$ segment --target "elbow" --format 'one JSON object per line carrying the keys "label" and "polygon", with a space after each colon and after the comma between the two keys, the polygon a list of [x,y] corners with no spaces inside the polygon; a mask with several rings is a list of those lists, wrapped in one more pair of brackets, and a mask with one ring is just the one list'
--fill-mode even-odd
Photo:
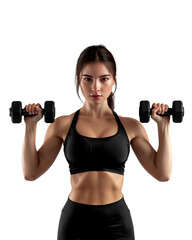
{"label": "elbow", "polygon": [[33,177],[35,176],[24,175],[24,179],[27,181],[34,181],[38,178]]}
{"label": "elbow", "polygon": [[156,179],[161,182],[166,182],[170,180],[171,176],[171,172],[167,173],[169,172],[165,173],[161,172],[157,172]]}
{"label": "elbow", "polygon": [[170,176],[163,176],[163,177],[156,179],[161,182],[166,182],[170,180]]}

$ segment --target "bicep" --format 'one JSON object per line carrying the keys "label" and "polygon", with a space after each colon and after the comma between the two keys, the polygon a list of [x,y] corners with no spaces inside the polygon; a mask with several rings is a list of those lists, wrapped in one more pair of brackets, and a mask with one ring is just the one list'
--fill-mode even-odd
{"label": "bicep", "polygon": [[155,164],[155,160],[156,152],[149,142],[149,139],[146,131],[142,124],[136,120],[134,128],[135,132],[135,137],[132,139],[131,144],[133,150],[135,154],[139,161],[146,171],[150,174],[155,178],[158,179],[158,174],[157,169]]}
{"label": "bicep", "polygon": [[58,123],[56,119],[54,123],[50,124],[45,135],[45,136],[43,144],[38,151],[38,161],[37,174],[37,178],[42,175],[42,174],[48,170],[55,160],[61,148],[63,142],[61,137],[59,137],[58,132]]}

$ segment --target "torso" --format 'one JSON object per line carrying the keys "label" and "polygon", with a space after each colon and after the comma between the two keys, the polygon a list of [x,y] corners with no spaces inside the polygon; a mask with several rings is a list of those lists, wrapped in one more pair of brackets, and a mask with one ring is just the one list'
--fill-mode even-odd
{"label": "torso", "polygon": [[[123,197],[122,190],[124,178],[124,175],[119,174],[111,172],[103,171],[90,171],[88,172],[79,173],[71,175],[71,185],[72,189],[70,193],[69,192],[69,197],[72,201],[86,204],[95,205],[99,205],[108,204],[119,200]],[[118,130],[118,125],[113,115],[104,119],[98,120],[93,120],[89,118],[83,117],[79,115],[79,117],[76,125],[76,129],[78,133],[84,136],[96,138],[100,138],[105,137],[112,136],[116,134]],[[62,123],[62,127],[60,127],[61,136],[64,144],[65,140],[75,113],[71,114],[72,115],[60,117]],[[119,117],[126,131],[130,144],[131,140],[134,136],[132,125],[133,120],[134,119],[130,118]]]}

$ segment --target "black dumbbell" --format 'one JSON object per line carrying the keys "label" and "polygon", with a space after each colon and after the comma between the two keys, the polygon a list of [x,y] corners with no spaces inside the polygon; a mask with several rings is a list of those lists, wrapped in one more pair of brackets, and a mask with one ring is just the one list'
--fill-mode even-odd
{"label": "black dumbbell", "polygon": [[[31,115],[27,112],[25,108],[23,110],[22,107],[22,103],[19,101],[13,101],[10,110],[10,114],[9,114],[11,118],[13,123],[21,123],[22,119],[22,116],[27,116],[32,117],[38,114]],[[46,123],[50,123],[54,122],[55,114],[55,105],[53,101],[46,101],[44,105],[44,108],[42,112],[44,116],[44,119]]]}
{"label": "black dumbbell", "polygon": [[[172,108],[168,108],[168,111],[163,114],[159,114],[157,115],[164,116],[168,116],[172,115],[173,121],[173,122],[178,123],[182,122],[184,114],[184,109],[182,101],[173,101]],[[140,118],[140,122],[146,123],[149,122],[150,118],[151,113],[152,115],[152,109],[154,108],[150,108],[150,102],[148,101],[140,101],[139,114]]]}

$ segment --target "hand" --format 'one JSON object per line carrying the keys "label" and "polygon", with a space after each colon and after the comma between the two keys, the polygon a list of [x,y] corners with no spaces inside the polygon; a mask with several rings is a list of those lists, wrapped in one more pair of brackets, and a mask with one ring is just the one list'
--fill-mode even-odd
{"label": "hand", "polygon": [[25,106],[25,110],[31,115],[34,114],[38,114],[32,117],[24,117],[24,120],[26,124],[31,123],[35,124],[43,117],[41,105],[38,102],[37,104],[33,103],[34,104],[29,104]]}
{"label": "hand", "polygon": [[151,118],[158,124],[165,123],[165,124],[169,124],[170,120],[170,116],[160,116],[156,114],[163,114],[168,111],[168,106],[167,104],[153,103],[152,108],[153,106]]}

